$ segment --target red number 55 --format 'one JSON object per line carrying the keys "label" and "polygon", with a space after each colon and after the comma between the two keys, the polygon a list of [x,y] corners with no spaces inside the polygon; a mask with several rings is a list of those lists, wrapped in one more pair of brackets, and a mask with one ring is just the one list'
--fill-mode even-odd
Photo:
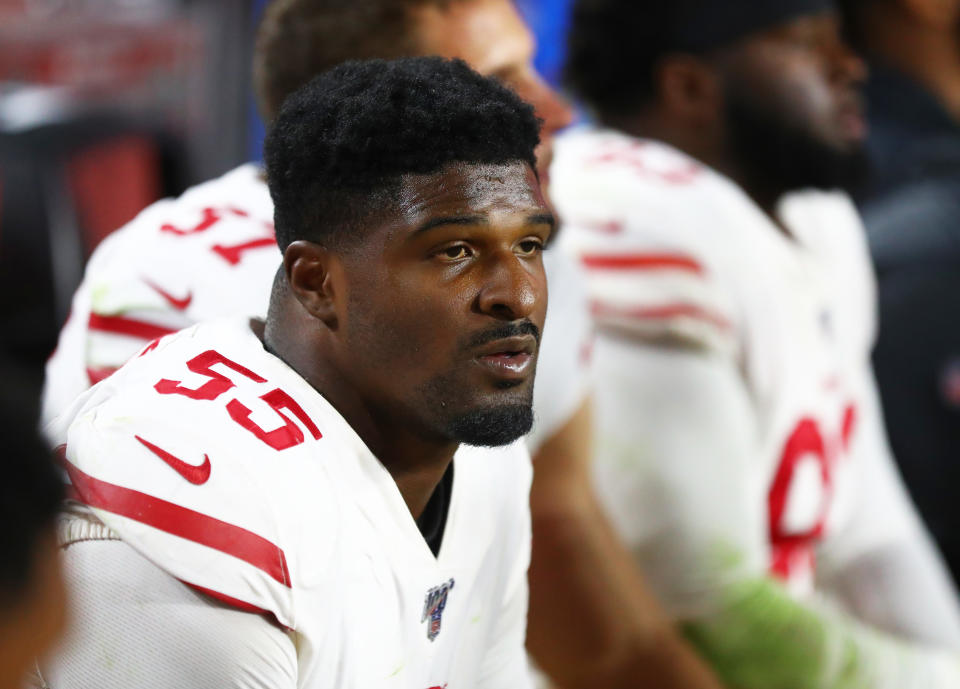
{"label": "red number 55", "polygon": [[[285,410],[297,418],[315,439],[320,439],[322,435],[318,428],[298,403],[281,389],[276,388],[259,397],[271,407],[284,422],[282,426],[268,431],[256,424],[250,417],[252,411],[235,398],[226,404],[226,410],[234,421],[275,450],[283,450],[304,443],[304,435],[299,426],[281,410]],[[184,387],[180,381],[161,379],[154,387],[159,394],[175,394],[198,400],[213,401],[236,385],[227,377],[211,368],[216,364],[221,364],[255,382],[266,383],[266,379],[215,351],[209,350],[188,361],[186,365],[190,371],[205,376],[210,380],[195,388]]]}

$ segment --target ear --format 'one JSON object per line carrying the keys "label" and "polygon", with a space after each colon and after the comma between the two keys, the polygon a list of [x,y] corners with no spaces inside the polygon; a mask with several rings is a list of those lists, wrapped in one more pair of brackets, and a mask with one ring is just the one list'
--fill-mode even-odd
{"label": "ear", "polygon": [[714,121],[718,118],[722,108],[722,91],[719,78],[715,70],[709,64],[693,55],[681,54],[672,54],[664,57],[656,67],[654,75],[657,90],[660,100],[669,116],[685,123],[705,124]]}
{"label": "ear", "polygon": [[285,273],[291,290],[299,302],[310,315],[326,324],[331,330],[336,329],[338,321],[337,297],[339,293],[337,276],[341,273],[336,255],[318,244],[303,240],[298,240],[291,243],[284,252],[283,259]]}

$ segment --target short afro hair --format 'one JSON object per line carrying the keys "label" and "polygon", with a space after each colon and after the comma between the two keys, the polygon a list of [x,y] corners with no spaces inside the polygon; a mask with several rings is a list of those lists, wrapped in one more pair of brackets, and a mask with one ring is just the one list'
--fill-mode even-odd
{"label": "short afro hair", "polygon": [[460,60],[429,57],[347,62],[320,76],[287,99],[267,137],[264,152],[269,187],[275,206],[276,237],[282,252],[293,241],[301,238],[339,249],[364,236],[363,225],[394,207],[403,174],[433,174],[452,162],[494,164],[521,161],[535,169],[535,149],[539,141],[539,124],[532,107],[495,79],[479,75]]}
{"label": "short afro hair", "polygon": [[379,58],[388,59],[419,54],[415,26],[415,11],[427,7],[445,8],[452,3],[465,0],[272,0],[265,10],[257,31],[253,65],[253,83],[261,115],[269,122],[275,118],[285,98],[317,75],[347,60]]}

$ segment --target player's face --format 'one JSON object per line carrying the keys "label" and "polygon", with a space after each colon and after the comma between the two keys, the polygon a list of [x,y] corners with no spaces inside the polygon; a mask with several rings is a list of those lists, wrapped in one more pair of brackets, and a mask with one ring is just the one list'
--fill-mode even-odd
{"label": "player's face", "polygon": [[548,185],[548,170],[552,155],[553,138],[557,131],[571,123],[572,113],[565,101],[542,80],[532,63],[535,47],[533,37],[510,0],[469,0],[451,3],[446,9],[426,7],[415,14],[419,49],[425,54],[434,54],[463,59],[481,74],[497,77],[536,109],[537,116],[543,120],[540,145],[537,150],[538,172],[543,186]]}
{"label": "player's face", "polygon": [[842,40],[839,21],[833,12],[803,17],[745,40],[729,52],[723,67],[727,105],[728,126],[735,152],[749,162],[762,167],[759,173],[783,176],[797,186],[842,186],[845,177],[861,165],[866,128],[859,89],[866,76],[866,65]]}
{"label": "player's face", "polygon": [[506,444],[529,431],[535,366],[548,299],[541,252],[554,224],[533,169],[521,162],[501,165],[452,164],[437,174],[408,176],[403,180],[399,213],[342,259],[349,280],[343,339],[355,382],[379,414],[436,439],[484,445]]}

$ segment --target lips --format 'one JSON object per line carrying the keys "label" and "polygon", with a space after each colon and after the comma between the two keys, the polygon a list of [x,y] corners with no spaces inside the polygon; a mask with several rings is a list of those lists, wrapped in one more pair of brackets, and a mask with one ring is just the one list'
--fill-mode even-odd
{"label": "lips", "polygon": [[505,338],[491,342],[482,347],[476,357],[476,362],[499,378],[517,380],[521,380],[532,374],[537,344],[535,338],[530,335]]}
{"label": "lips", "polygon": [[837,110],[837,120],[845,135],[848,139],[861,140],[866,137],[867,129],[865,111],[862,100],[857,94],[851,94],[843,99]]}

